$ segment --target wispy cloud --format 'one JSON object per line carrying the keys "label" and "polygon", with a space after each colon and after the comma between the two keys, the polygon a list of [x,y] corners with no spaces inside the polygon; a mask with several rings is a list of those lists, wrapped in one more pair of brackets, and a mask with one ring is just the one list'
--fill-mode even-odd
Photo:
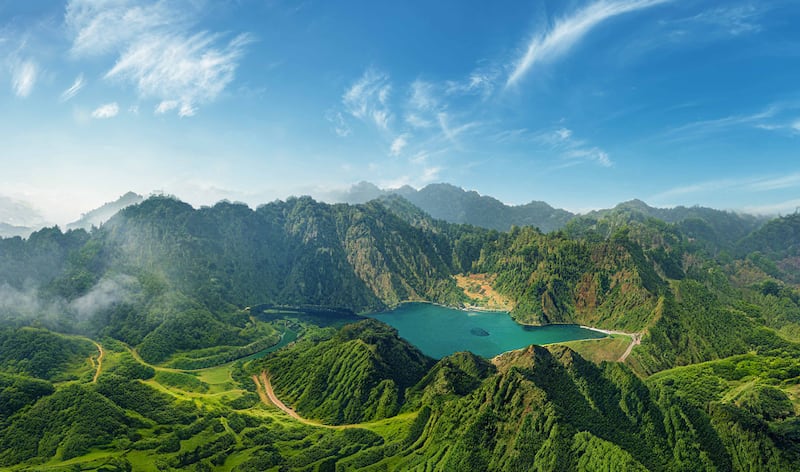
{"label": "wispy cloud", "polygon": [[214,100],[233,80],[238,61],[243,52],[243,48],[250,40],[248,35],[239,35],[222,47],[214,47],[219,36],[206,33],[199,33],[189,37],[152,37],[131,46],[119,59],[114,67],[106,74],[106,78],[118,78],[135,83],[141,96],[149,98],[180,102],[179,112],[180,116],[191,116],[195,113],[196,105]]}
{"label": "wispy cloud", "polygon": [[497,80],[500,75],[500,71],[496,68],[484,68],[472,72],[466,79],[459,81],[445,81],[445,91],[447,95],[479,95],[485,98],[490,96],[495,88]]}
{"label": "wispy cloud", "polygon": [[581,160],[592,161],[604,167],[611,167],[613,164],[607,153],[598,147],[593,147],[591,148],[578,148],[570,150],[564,153],[563,157],[569,160]]}
{"label": "wispy cloud", "polygon": [[[165,34],[173,31],[181,20],[191,17],[191,6],[185,2],[175,2],[155,1],[144,2],[138,5],[128,0],[109,1],[97,0],[72,0],[67,3],[65,14],[65,25],[74,36],[71,53],[77,57],[94,56],[109,54],[115,54],[144,37],[157,33]],[[173,9],[184,10],[184,15],[172,15],[177,12]]]}
{"label": "wispy cloud", "polygon": [[659,201],[667,200],[672,198],[701,193],[713,192],[734,187],[742,186],[745,182],[735,179],[718,179],[674,187],[653,195],[648,198],[648,200]]}
{"label": "wispy cloud", "polygon": [[442,169],[441,167],[425,167],[420,178],[422,183],[429,183],[434,181],[438,179]]}
{"label": "wispy cloud", "polygon": [[767,215],[788,214],[796,212],[800,209],[800,199],[794,199],[765,205],[758,205],[744,206],[741,210],[747,213],[762,215]]}
{"label": "wispy cloud", "polygon": [[610,18],[627,13],[648,8],[664,3],[670,0],[622,0],[614,1],[600,0],[574,12],[569,16],[557,20],[550,29],[533,37],[528,44],[524,54],[516,60],[506,82],[506,87],[516,85],[536,64],[551,62],[566,54],[593,29]]}
{"label": "wispy cloud", "polygon": [[78,94],[81,89],[85,86],[84,75],[80,74],[75,80],[71,86],[62,92],[60,99],[61,102],[65,102],[71,99]]}
{"label": "wispy cloud", "polygon": [[763,110],[752,114],[738,114],[714,119],[694,121],[668,130],[664,133],[664,137],[681,139],[701,137],[708,134],[729,130],[731,128],[742,126],[747,126],[756,127],[762,129],[776,129],[763,121],[774,117],[779,112],[781,107],[778,105],[771,105]]}
{"label": "wispy cloud", "polygon": [[583,162],[593,162],[603,167],[610,167],[614,165],[608,153],[599,147],[589,144],[586,140],[575,137],[573,130],[562,126],[557,128],[531,133],[527,130],[513,130],[497,137],[503,141],[523,139],[540,145],[550,150],[558,153],[563,162],[557,167],[561,168],[574,166]]}
{"label": "wispy cloud", "polygon": [[179,104],[178,100],[163,100],[155,107],[154,112],[157,114],[164,114],[178,108]]}
{"label": "wispy cloud", "polygon": [[748,189],[755,191],[769,191],[789,188],[800,187],[800,172],[773,178],[762,178],[748,184]]}
{"label": "wispy cloud", "polygon": [[154,114],[164,114],[178,109],[178,115],[181,117],[188,117],[193,116],[196,112],[196,108],[189,103],[176,100],[163,100],[155,107]]}
{"label": "wispy cloud", "polygon": [[372,121],[379,129],[387,130],[392,116],[388,106],[388,102],[391,91],[391,86],[388,75],[369,67],[364,73],[343,95],[342,102],[349,114],[364,121]]}
{"label": "wispy cloud", "polygon": [[651,196],[648,200],[663,201],[683,196],[723,191],[729,191],[753,193],[763,193],[792,188],[800,188],[800,172],[781,176],[759,176],[744,178],[715,179],[671,188]]}
{"label": "wispy cloud", "polygon": [[428,112],[439,108],[439,100],[435,97],[434,84],[418,79],[411,83],[408,103],[410,107],[417,111]]}
{"label": "wispy cloud", "polygon": [[25,60],[23,61],[18,61],[12,65],[12,86],[15,94],[21,98],[25,98],[30,95],[36,83],[38,72],[38,67],[36,63],[31,60]]}
{"label": "wispy cloud", "polygon": [[678,21],[684,23],[697,23],[705,27],[705,34],[714,33],[713,31],[708,31],[709,27],[714,28],[720,32],[730,36],[738,36],[750,33],[756,33],[761,31],[762,27],[759,21],[764,12],[765,6],[752,3],[730,5],[712,8],[689,18]]}
{"label": "wispy cloud", "polygon": [[408,139],[410,136],[405,133],[396,137],[392,142],[390,148],[390,154],[394,156],[400,155],[403,150],[408,144]]}
{"label": "wispy cloud", "polygon": [[341,112],[333,110],[328,110],[325,114],[325,119],[333,125],[334,132],[340,137],[345,137],[349,136],[352,132],[352,130],[345,119]]}
{"label": "wispy cloud", "polygon": [[189,1],[152,1],[141,4],[125,0],[110,2],[91,0],[71,0],[67,6],[65,20],[68,30],[73,33],[72,54],[79,57],[113,54],[117,56],[116,64],[105,74],[105,78],[133,84],[142,98],[158,100],[162,104],[166,102],[178,102],[177,106],[169,107],[181,116],[191,116],[196,113],[198,106],[215,100],[235,78],[235,73],[247,45],[254,41],[250,34],[240,34],[227,41],[223,41],[223,35],[205,31],[191,31],[198,6]]}
{"label": "wispy cloud", "polygon": [[441,112],[437,114],[437,121],[439,125],[440,136],[452,146],[455,150],[463,151],[463,148],[460,137],[469,131],[473,131],[477,129],[481,126],[481,123],[477,121],[471,121],[458,124],[452,123],[454,121],[449,113],[445,112]]}
{"label": "wispy cloud", "polygon": [[119,112],[119,105],[115,102],[102,105],[96,109],[91,114],[92,118],[99,119],[107,119],[115,117]]}

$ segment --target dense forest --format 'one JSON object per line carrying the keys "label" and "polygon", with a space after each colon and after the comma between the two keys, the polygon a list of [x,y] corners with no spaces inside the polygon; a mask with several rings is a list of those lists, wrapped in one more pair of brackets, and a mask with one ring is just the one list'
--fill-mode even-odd
{"label": "dense forest", "polygon": [[[303,196],[256,207],[226,202],[198,209],[171,197],[153,197],[122,210],[100,227],[66,231],[49,227],[22,238],[0,239],[0,467],[24,470],[757,470],[791,470],[800,460],[800,277],[800,216],[790,215],[769,221],[703,208],[654,209],[637,201],[574,218],[547,234],[532,226],[513,226],[505,232],[435,219],[398,195],[358,205],[328,205]],[[456,283],[455,276],[480,274],[509,302],[511,317],[526,324],[575,323],[638,334],[642,341],[623,362],[599,362],[594,356],[614,339],[523,349],[489,360],[464,352],[434,362],[377,320],[355,321],[357,314],[383,310],[407,301],[429,301],[456,307],[476,303]],[[259,376],[269,374],[276,395],[306,420],[296,420],[270,405]]]}

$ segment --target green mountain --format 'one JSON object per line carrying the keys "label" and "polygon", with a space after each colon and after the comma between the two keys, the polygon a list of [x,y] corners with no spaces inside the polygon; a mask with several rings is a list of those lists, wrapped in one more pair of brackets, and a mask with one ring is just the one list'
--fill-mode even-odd
{"label": "green mountain", "polygon": [[594,211],[576,217],[567,224],[565,230],[573,236],[584,235],[590,230],[607,238],[620,228],[624,228],[636,223],[640,224],[655,220],[671,224],[687,238],[697,241],[703,248],[713,253],[723,249],[731,250],[736,243],[764,224],[766,219],[750,215],[718,210],[699,206],[689,207],[679,206],[672,208],[657,208],[651,207],[641,200],[633,200],[619,204],[612,209]]}
{"label": "green mountain", "polygon": [[554,208],[544,202],[535,201],[522,205],[507,205],[490,196],[483,196],[474,191],[466,191],[459,187],[444,183],[428,185],[418,190],[408,186],[395,189],[383,190],[368,182],[362,182],[355,185],[345,194],[338,198],[349,203],[361,203],[393,195],[401,196],[436,219],[458,224],[467,224],[479,227],[501,231],[507,231],[513,226],[534,226],[545,232],[549,232],[562,228],[574,215],[568,211]]}
{"label": "green mountain", "polygon": [[405,401],[405,393],[407,389],[417,383],[433,362],[405,340],[399,338],[394,329],[374,320],[366,320],[356,324],[345,327],[331,339],[315,345],[300,343],[269,358],[260,364],[250,368],[257,372],[263,368],[274,378],[273,385],[278,395],[304,416],[321,420],[331,424],[356,423],[390,417],[396,415]]}
{"label": "green mountain", "polygon": [[37,231],[28,240],[8,239],[0,241],[0,284],[14,303],[0,304],[4,318],[22,321],[35,318],[56,329],[107,334],[139,347],[143,357],[158,363],[178,351],[223,345],[239,346],[254,342],[259,334],[244,329],[248,319],[242,308],[260,304],[340,307],[358,312],[379,310],[409,300],[427,300],[455,304],[463,297],[452,278],[458,260],[453,241],[430,231],[412,226],[376,202],[358,206],[322,204],[307,198],[272,203],[253,210],[242,204],[223,203],[197,210],[175,199],[155,196],[138,205],[127,207],[90,235],[81,229],[62,233],[56,228]]}
{"label": "green mountain", "polygon": [[653,318],[658,295],[667,289],[666,281],[656,272],[656,262],[646,256],[641,247],[624,234],[619,234],[609,240],[593,241],[570,239],[559,233],[546,235],[528,227],[501,234],[485,246],[473,267],[478,272],[496,274],[495,288],[512,300],[514,307],[512,314],[518,321],[536,324],[559,323],[576,323],[639,331]]}
{"label": "green mountain", "polygon": [[[634,201],[603,214],[577,218],[562,230],[546,234],[528,225],[503,232],[436,219],[399,195],[359,205],[328,205],[303,197],[253,208],[226,202],[197,209],[170,197],[153,197],[122,210],[99,228],[67,231],[47,227],[24,238],[0,239],[0,466],[16,470],[74,468],[97,470],[790,470],[800,459],[800,292],[793,277],[798,218],[792,215],[765,223],[709,209],[656,210]],[[395,330],[372,319],[345,326],[357,313],[381,310],[405,301],[423,300],[455,306],[470,302],[455,278],[480,282],[509,301],[513,318],[526,323],[577,323],[634,333],[641,344],[622,334],[599,340],[524,349],[489,360],[464,352],[434,362],[400,337]],[[295,418],[274,407],[258,377],[264,371],[279,398],[303,418]],[[633,349],[623,362],[592,363],[591,359],[619,359],[619,347]]]}
{"label": "green mountain", "polygon": [[[657,382],[644,383],[620,364],[592,365],[567,348],[555,346],[547,348],[534,347],[502,356],[496,362],[497,372],[486,371],[481,382],[469,391],[441,404],[434,404],[423,409],[427,423],[413,446],[401,452],[398,461],[382,460],[400,470],[746,470],[791,470],[798,458],[797,444],[788,431],[764,435],[765,423],[750,411],[767,408],[779,415],[795,418],[784,400],[776,410],[773,397],[760,393],[754,408],[726,403],[701,404],[689,402],[662,375]],[[785,399],[785,394],[776,394],[774,398]],[[376,462],[374,470],[380,470],[381,462]]]}
{"label": "green mountain", "polygon": [[739,256],[750,260],[767,273],[772,276],[793,284],[800,283],[800,214],[796,213],[769,221],[758,230],[743,238],[736,247],[736,251]]}

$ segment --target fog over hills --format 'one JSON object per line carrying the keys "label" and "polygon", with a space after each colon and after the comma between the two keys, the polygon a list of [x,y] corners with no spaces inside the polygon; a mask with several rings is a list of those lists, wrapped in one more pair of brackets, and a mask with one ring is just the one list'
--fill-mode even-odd
{"label": "fog over hills", "polygon": [[144,200],[143,196],[130,191],[112,202],[108,202],[97,208],[83,214],[81,218],[67,225],[66,229],[79,229],[77,228],[89,229],[93,226],[99,226],[103,223],[108,220],[123,208],[140,203]]}
{"label": "fog over hills", "polygon": [[27,202],[0,195],[0,237],[6,237],[21,236],[26,237],[32,232],[45,225],[44,219],[40,212]]}

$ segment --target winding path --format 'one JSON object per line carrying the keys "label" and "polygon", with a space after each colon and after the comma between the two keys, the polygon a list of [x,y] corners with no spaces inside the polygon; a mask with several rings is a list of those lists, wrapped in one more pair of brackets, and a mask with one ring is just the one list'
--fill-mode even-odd
{"label": "winding path", "polygon": [[275,394],[271,384],[270,377],[266,371],[262,371],[260,375],[253,375],[252,378],[256,385],[258,394],[263,404],[275,406],[286,413],[291,417],[300,422],[307,425],[332,429],[341,429],[361,427],[359,424],[339,425],[329,425],[302,417],[294,410],[282,402]]}
{"label": "winding path", "polygon": [[[105,356],[105,352],[103,348],[98,342],[92,341],[97,348],[99,352],[97,359],[96,371],[94,375],[92,383],[96,383],[102,371],[102,363]],[[92,359],[92,363],[94,364],[94,359]]]}
{"label": "winding path", "polygon": [[633,333],[630,335],[632,339],[630,344],[624,353],[622,354],[618,360],[618,362],[624,362],[630,354],[635,346],[641,344],[641,340],[643,333]]}
{"label": "winding path", "polygon": [[619,357],[618,362],[624,362],[631,353],[633,348],[637,345],[641,344],[641,342],[644,332],[631,333],[619,331],[596,328],[588,326],[580,325],[581,328],[603,333],[608,335],[612,335],[614,334],[627,336],[631,338],[631,342],[624,353]]}

